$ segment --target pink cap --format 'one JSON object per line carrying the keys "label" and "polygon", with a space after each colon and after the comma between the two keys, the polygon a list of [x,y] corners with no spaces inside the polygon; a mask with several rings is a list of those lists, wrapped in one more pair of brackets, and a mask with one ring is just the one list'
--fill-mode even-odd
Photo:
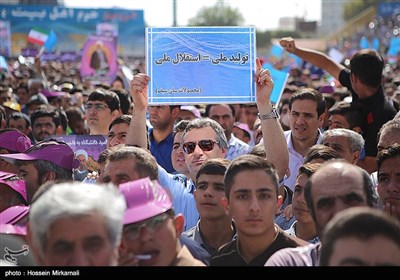
{"label": "pink cap", "polygon": [[123,222],[124,225],[138,222],[158,215],[172,209],[172,202],[166,190],[156,181],[152,181],[147,177],[136,181],[132,181],[119,185],[120,192],[124,195],[127,204],[127,208],[124,215]]}
{"label": "pink cap", "polygon": [[191,106],[182,105],[181,107],[180,105],[180,110],[183,110],[190,111],[195,117],[200,118],[201,118],[201,114],[199,109],[197,107],[190,105]]}
{"label": "pink cap", "polygon": [[16,152],[23,152],[32,146],[31,141],[26,135],[17,130],[9,130],[11,131],[7,131],[0,133],[0,148],[1,148]]}
{"label": "pink cap", "polygon": [[249,133],[250,136],[252,133],[252,132],[249,128],[247,124],[238,122],[233,125]]}
{"label": "pink cap", "polygon": [[26,202],[28,202],[26,188],[26,184],[24,180],[8,180],[18,175],[16,175],[11,173],[0,171],[0,184],[3,184],[9,187],[21,195],[25,201]]}
{"label": "pink cap", "polygon": [[5,234],[10,234],[21,235],[25,236],[27,234],[27,230],[26,226],[20,226],[9,224],[0,224],[0,233]]}
{"label": "pink cap", "polygon": [[15,205],[17,206],[12,206],[6,209],[2,212],[0,214],[0,224],[15,224],[27,215],[29,214],[29,210],[30,208],[29,206],[21,205]]}
{"label": "pink cap", "polygon": [[5,154],[0,155],[0,159],[1,158],[14,164],[16,160],[26,161],[39,160],[44,160],[52,162],[57,165],[66,169],[71,169],[76,168],[80,165],[79,160],[74,158],[74,152],[66,143],[53,140],[44,140],[31,147],[31,148],[22,153],[11,154],[3,155]]}

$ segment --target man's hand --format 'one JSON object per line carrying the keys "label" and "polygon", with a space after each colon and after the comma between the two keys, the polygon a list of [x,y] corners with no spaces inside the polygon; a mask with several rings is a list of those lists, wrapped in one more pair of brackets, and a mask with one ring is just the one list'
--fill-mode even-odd
{"label": "man's hand", "polygon": [[148,102],[148,92],[147,94],[148,84],[151,78],[147,75],[142,73],[138,73],[140,74],[135,75],[131,81],[130,82],[130,94],[135,107],[135,109],[141,109],[143,110],[147,108]]}
{"label": "man's hand", "polygon": [[256,60],[256,68],[255,79],[257,87],[256,90],[257,103],[258,107],[260,113],[264,113],[265,108],[263,108],[266,104],[270,104],[270,99],[271,95],[274,85],[270,72],[268,69],[263,69],[260,61],[258,57]]}
{"label": "man's hand", "polygon": [[283,37],[279,42],[283,49],[284,48],[287,52],[291,53],[294,53],[296,49],[295,40],[291,37]]}

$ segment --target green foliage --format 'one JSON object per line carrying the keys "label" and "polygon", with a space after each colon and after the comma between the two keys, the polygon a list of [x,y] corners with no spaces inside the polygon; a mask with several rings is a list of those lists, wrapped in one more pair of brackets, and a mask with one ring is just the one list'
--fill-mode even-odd
{"label": "green foliage", "polygon": [[206,7],[201,8],[195,17],[189,19],[188,24],[190,26],[241,26],[244,24],[244,20],[243,16],[237,8],[233,8],[228,5],[225,5],[223,1],[218,1],[214,6]]}

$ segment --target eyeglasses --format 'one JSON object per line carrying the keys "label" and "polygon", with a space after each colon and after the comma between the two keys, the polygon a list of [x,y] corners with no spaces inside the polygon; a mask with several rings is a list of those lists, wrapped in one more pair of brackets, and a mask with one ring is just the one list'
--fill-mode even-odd
{"label": "eyeglasses", "polygon": [[110,107],[107,106],[102,104],[97,103],[95,104],[87,104],[84,106],[85,110],[91,110],[93,108],[97,111],[103,110]]}
{"label": "eyeglasses", "polygon": [[182,144],[183,149],[186,154],[189,154],[193,153],[197,145],[204,151],[209,151],[213,150],[215,144],[219,144],[219,142],[211,140],[201,140],[197,142],[186,142]]}
{"label": "eyeglasses", "polygon": [[159,229],[160,229],[164,222],[170,217],[168,214],[164,213],[160,215],[158,215],[143,222],[136,223],[128,226],[123,230],[123,237],[129,240],[134,240],[138,238],[140,234],[141,229],[145,227],[148,230],[152,233],[153,233]]}

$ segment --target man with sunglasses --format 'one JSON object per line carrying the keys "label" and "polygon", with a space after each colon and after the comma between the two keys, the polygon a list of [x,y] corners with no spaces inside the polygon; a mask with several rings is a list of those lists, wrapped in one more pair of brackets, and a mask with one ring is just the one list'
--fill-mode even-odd
{"label": "man with sunglasses", "polygon": [[84,107],[85,111],[85,118],[90,130],[90,135],[107,135],[111,122],[120,115],[120,101],[118,95],[114,92],[102,89],[97,89],[90,94],[87,102]]}
{"label": "man with sunglasses", "polygon": [[181,244],[179,238],[183,230],[184,222],[184,218],[181,214],[175,215],[169,194],[161,187],[157,181],[151,181],[150,178],[144,178],[135,181],[131,181],[120,185],[119,189],[126,199],[127,205],[123,220],[124,226],[122,236],[120,265],[161,266],[205,266],[205,264],[199,260],[194,258],[186,246]]}
{"label": "man with sunglasses", "polygon": [[[288,167],[289,158],[288,154],[286,141],[281,127],[278,121],[278,116],[271,103],[270,98],[274,84],[273,83],[269,70],[263,69],[259,60],[260,59],[256,59],[256,70],[255,74],[256,88],[256,101],[259,113],[259,117],[262,121],[263,140],[266,152],[266,156],[275,166],[278,173],[279,179],[282,179]],[[190,173],[189,188],[186,188],[193,193],[197,172],[200,167],[207,159],[216,158],[224,158],[228,149],[228,142],[222,128],[216,121],[207,118],[205,119],[195,119],[188,124],[182,137],[182,147],[185,153],[185,161]],[[150,78],[147,74],[140,73],[135,75],[130,83],[130,91],[135,108],[135,113],[131,122],[126,143],[130,145],[136,145],[142,147],[147,147],[146,130],[146,110],[148,103],[148,93],[147,89]],[[172,176],[168,176],[164,170],[159,170],[159,180],[162,185],[167,187],[173,181]]]}

